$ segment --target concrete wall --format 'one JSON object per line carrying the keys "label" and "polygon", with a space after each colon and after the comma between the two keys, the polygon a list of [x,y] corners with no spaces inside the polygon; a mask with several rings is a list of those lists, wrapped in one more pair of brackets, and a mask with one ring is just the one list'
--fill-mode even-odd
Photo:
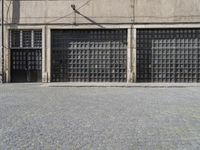
{"label": "concrete wall", "polygon": [[200,0],[38,0],[6,0],[6,7],[5,5],[6,16],[8,23],[33,24],[58,24],[56,23],[72,24],[74,21],[74,15],[70,4],[75,4],[77,9],[81,13],[76,15],[77,19],[77,23],[88,23],[92,24],[97,23],[134,23],[132,22],[141,23],[158,23],[191,22],[200,22]]}
{"label": "concrete wall", "polygon": [[[9,29],[41,29],[43,32],[43,44],[42,53],[43,51],[42,62],[43,82],[50,82],[51,64],[51,29],[76,29],[83,28],[88,29],[95,28],[124,28],[128,29],[128,82],[136,82],[136,28],[164,28],[162,27],[170,28],[192,27],[199,28],[200,26],[200,15],[200,0],[5,0],[5,23],[7,24],[5,28],[5,40],[4,67],[5,81],[10,83],[10,60],[9,37]],[[75,20],[71,4],[75,4],[77,11]],[[73,24],[76,21],[77,25]],[[0,64],[0,71],[1,69],[1,62]]]}
{"label": "concrete wall", "polygon": [[136,8],[135,13],[136,22],[141,23],[145,22],[152,23],[162,22],[162,23],[166,22],[170,22],[174,23],[179,22],[189,22],[187,23],[194,22],[200,22],[200,1],[198,0],[136,0],[135,7]]}

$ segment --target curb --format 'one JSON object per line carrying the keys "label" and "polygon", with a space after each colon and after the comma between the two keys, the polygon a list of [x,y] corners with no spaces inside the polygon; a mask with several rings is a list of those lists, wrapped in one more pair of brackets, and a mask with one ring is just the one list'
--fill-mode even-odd
{"label": "curb", "polygon": [[115,84],[117,83],[110,84],[104,83],[106,84],[98,83],[100,84],[88,83],[49,83],[41,85],[43,87],[73,87],[82,88],[86,87],[91,88],[95,87],[102,88],[110,88],[114,87],[119,88],[183,88],[196,87],[200,87],[200,85],[199,83],[195,84],[194,83],[188,84],[181,84],[177,83],[169,84],[160,84],[155,83],[155,84],[152,83],[148,84],[142,83],[137,83],[129,84],[131,83],[125,84]]}

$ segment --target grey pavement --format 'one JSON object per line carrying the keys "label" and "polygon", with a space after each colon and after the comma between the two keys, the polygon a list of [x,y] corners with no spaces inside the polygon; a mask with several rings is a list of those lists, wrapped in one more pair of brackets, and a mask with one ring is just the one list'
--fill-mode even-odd
{"label": "grey pavement", "polygon": [[39,84],[5,84],[0,86],[0,149],[3,150],[11,149],[16,150],[56,150],[54,149],[69,150],[119,150],[200,150],[200,87],[185,87],[163,88],[156,87],[152,88],[139,87],[131,87],[127,88],[119,87],[52,87]]}

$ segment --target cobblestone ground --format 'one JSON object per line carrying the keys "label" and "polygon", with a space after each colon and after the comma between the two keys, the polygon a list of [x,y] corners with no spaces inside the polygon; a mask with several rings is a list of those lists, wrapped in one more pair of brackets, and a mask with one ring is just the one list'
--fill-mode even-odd
{"label": "cobblestone ground", "polygon": [[0,86],[0,149],[29,150],[39,150],[60,149],[64,150],[73,149],[80,149],[87,150],[91,149],[108,150],[163,150],[200,150],[200,88],[108,88],[76,88],[42,87],[37,84],[8,84]]}

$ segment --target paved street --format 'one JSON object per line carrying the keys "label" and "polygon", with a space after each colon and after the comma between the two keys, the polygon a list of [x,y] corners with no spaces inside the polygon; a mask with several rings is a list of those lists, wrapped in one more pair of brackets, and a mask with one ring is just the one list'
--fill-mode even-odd
{"label": "paved street", "polygon": [[42,86],[39,84],[6,84],[0,86],[0,149],[3,150],[11,149],[16,150],[44,150],[53,150],[57,149],[66,150],[87,150],[91,149],[106,150],[195,150],[200,150],[200,87],[164,88],[155,88],[131,87],[127,88],[113,87],[108,88],[104,87],[50,87]]}

